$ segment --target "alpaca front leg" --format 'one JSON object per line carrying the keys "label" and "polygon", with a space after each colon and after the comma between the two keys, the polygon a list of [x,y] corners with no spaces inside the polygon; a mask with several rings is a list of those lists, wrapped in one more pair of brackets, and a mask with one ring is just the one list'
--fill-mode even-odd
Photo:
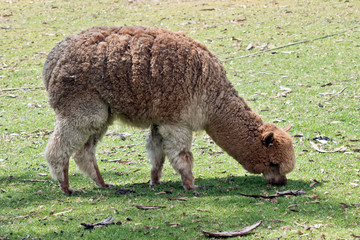
{"label": "alpaca front leg", "polygon": [[182,126],[167,125],[159,127],[159,132],[163,138],[163,149],[166,154],[167,155],[172,166],[181,176],[183,186],[185,190],[189,190],[196,189],[196,186],[194,184],[194,177],[192,172],[193,164],[193,156],[190,151],[192,139],[192,131],[188,127]]}
{"label": "alpaca front leg", "polygon": [[177,159],[171,162],[174,169],[178,171],[180,173],[182,180],[182,184],[185,190],[193,190],[197,188],[197,187],[194,183],[194,177],[192,172],[193,162],[193,157],[191,152],[190,152],[182,151],[184,152],[180,152]]}

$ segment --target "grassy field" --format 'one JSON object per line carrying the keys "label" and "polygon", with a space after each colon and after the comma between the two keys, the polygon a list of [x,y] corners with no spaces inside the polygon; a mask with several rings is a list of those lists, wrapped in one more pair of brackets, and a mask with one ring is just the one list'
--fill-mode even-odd
{"label": "grassy field", "polygon": [[[0,230],[0,239],[205,239],[200,230],[232,231],[262,220],[262,225],[242,239],[349,239],[360,238],[360,6],[360,1],[348,0],[311,1],[307,0],[249,1],[119,1],[115,0],[85,1],[31,1],[3,0],[0,7]],[[261,115],[264,121],[273,122],[282,127],[293,124],[292,134],[296,153],[297,164],[286,186],[279,187],[267,186],[262,176],[249,174],[234,160],[223,152],[202,132],[194,133],[193,153],[195,158],[194,176],[197,184],[205,187],[196,191],[184,192],[179,175],[166,163],[161,187],[149,187],[150,170],[144,145],[148,131],[114,124],[98,148],[97,157],[104,179],[116,188],[104,190],[95,188],[93,182],[81,175],[72,161],[70,165],[70,185],[80,192],[72,197],[63,195],[49,174],[43,152],[54,124],[54,114],[47,102],[47,95],[43,87],[41,73],[47,53],[66,36],[95,25],[119,26],[124,25],[148,25],[179,31],[203,43],[223,61],[230,80],[252,108]],[[268,200],[243,196],[239,193],[269,195],[280,191],[301,189],[307,193],[300,196],[290,196]],[[109,216],[116,217],[114,225],[88,230],[79,224],[98,222]],[[138,210],[137,205],[166,207],[153,210]],[[101,161],[121,158],[123,163]]]}

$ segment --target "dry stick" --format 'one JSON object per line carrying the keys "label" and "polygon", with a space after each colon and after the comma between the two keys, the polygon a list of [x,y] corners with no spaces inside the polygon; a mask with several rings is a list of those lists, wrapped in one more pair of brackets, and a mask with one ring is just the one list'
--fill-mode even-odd
{"label": "dry stick", "polygon": [[266,196],[267,195],[262,195],[244,194],[240,193],[238,194],[243,196],[257,198],[270,199],[278,197],[282,197],[288,195],[298,196],[299,195],[305,194],[307,192],[300,190],[286,190],[288,191],[278,192],[278,193],[274,195],[270,195]]}
{"label": "dry stick", "polygon": [[348,87],[346,87],[344,88],[338,92],[334,93],[320,93],[320,95],[331,95],[335,96],[340,94]]}
{"label": "dry stick", "polygon": [[4,89],[0,89],[0,92],[17,91],[22,90],[32,90],[41,89],[45,89],[45,87],[29,87],[25,88],[21,87],[19,88],[12,88]]}
{"label": "dry stick", "polygon": [[352,30],[360,27],[360,26],[356,26],[349,29],[336,33],[323,36],[316,38],[313,39],[300,41],[284,45],[275,48],[263,50],[258,52],[242,56],[236,57],[228,58],[222,61],[224,62],[236,59],[239,59],[254,56],[259,55],[263,53],[276,50],[287,47],[304,43],[306,43],[322,39],[334,36],[339,35]]}
{"label": "dry stick", "polygon": [[85,227],[87,229],[93,229],[93,228],[106,226],[112,224],[113,224],[113,223],[116,218],[117,217],[108,217],[97,223],[93,223],[89,224],[85,223],[81,223],[81,225]]}
{"label": "dry stick", "polygon": [[44,180],[30,179],[24,179],[20,181],[23,182],[38,182],[49,183],[53,184],[55,183],[50,180]]}
{"label": "dry stick", "polygon": [[167,208],[164,206],[134,206],[137,208],[143,210],[149,210],[158,209]]}
{"label": "dry stick", "polygon": [[250,226],[245,227],[245,228],[234,231],[226,232],[216,232],[206,231],[202,230],[202,233],[207,237],[215,238],[219,238],[234,237],[247,235],[247,234],[251,233],[251,232],[262,224],[262,221],[259,221],[254,224]]}

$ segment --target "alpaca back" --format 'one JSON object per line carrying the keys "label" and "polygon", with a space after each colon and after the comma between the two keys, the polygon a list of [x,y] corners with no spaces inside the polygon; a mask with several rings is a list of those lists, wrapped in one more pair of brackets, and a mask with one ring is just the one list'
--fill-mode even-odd
{"label": "alpaca back", "polygon": [[48,90],[51,107],[57,108],[81,94],[98,94],[109,105],[112,110],[123,118],[132,122],[153,123],[160,122],[176,122],[180,117],[181,112],[192,104],[195,97],[201,96],[202,100],[211,104],[212,100],[203,95],[218,95],[225,89],[231,88],[230,82],[226,79],[225,72],[219,60],[201,44],[181,34],[155,28],[145,27],[128,27],[116,28],[98,27],[84,31],[77,35],[70,36],[56,47],[50,53],[44,68],[44,80]]}

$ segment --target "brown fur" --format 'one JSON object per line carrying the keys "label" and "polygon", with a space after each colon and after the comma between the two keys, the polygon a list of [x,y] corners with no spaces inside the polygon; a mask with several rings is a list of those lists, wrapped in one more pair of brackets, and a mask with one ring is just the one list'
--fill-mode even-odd
{"label": "brown fur", "polygon": [[181,34],[157,28],[143,27],[94,27],[79,34],[68,37],[54,48],[48,56],[43,70],[44,83],[48,92],[50,105],[54,108],[56,115],[55,131],[50,138],[45,154],[52,175],[59,180],[62,190],[70,194],[67,172],[69,158],[72,154],[80,169],[87,174],[101,187],[107,187],[102,178],[96,163],[95,154],[96,145],[101,139],[108,127],[116,118],[140,127],[151,127],[151,133],[146,145],[152,166],[151,179],[153,184],[158,184],[165,156],[169,158],[172,165],[181,175],[185,189],[193,189],[193,157],[190,150],[193,130],[205,129],[214,141],[252,173],[262,173],[270,183],[279,184],[287,183],[285,175],[294,168],[295,160],[291,137],[288,134],[271,124],[264,124],[258,115],[254,113],[227,80],[225,71],[219,60],[201,44]]}

